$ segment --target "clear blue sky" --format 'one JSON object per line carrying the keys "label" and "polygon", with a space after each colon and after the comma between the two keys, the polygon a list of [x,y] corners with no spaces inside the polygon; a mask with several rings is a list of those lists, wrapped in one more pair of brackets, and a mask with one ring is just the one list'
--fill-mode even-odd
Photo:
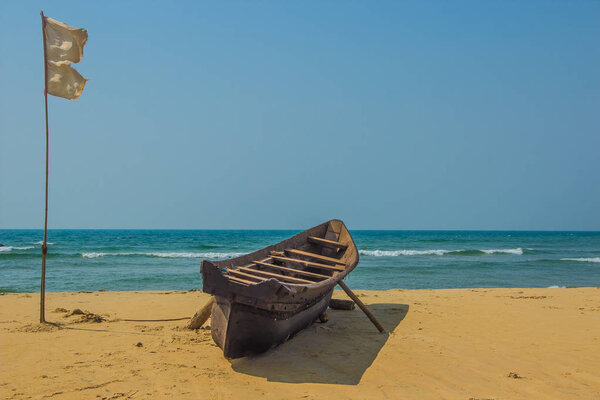
{"label": "clear blue sky", "polygon": [[89,40],[77,70],[90,80],[80,100],[49,99],[51,136],[50,228],[304,228],[331,218],[343,218],[351,229],[527,229],[600,230],[600,3],[591,1],[561,2],[445,2],[298,1],[294,2],[163,2],[1,1],[0,12],[0,228],[39,228],[43,226],[44,122],[42,44],[39,11],[73,26],[88,28]]}

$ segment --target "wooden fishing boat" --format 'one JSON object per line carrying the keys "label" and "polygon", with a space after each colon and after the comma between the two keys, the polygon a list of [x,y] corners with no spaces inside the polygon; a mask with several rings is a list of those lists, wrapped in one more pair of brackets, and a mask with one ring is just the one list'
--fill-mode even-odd
{"label": "wooden fishing boat", "polygon": [[227,358],[237,358],[263,352],[283,342],[311,324],[327,309],[333,290],[337,283],[355,268],[359,260],[358,252],[352,238],[343,222],[339,220],[332,220],[307,230],[279,243],[240,257],[219,261],[203,260],[201,269],[203,280],[203,291],[215,296],[211,317],[212,337]]}

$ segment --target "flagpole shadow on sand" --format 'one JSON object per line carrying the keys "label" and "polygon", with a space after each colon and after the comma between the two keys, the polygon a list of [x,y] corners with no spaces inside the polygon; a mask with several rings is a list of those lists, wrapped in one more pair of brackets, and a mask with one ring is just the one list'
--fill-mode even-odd
{"label": "flagpole shadow on sand", "polygon": [[329,322],[324,324],[315,324],[297,334],[295,338],[262,355],[231,360],[232,368],[237,372],[265,378],[269,381],[289,383],[314,383],[356,385],[384,347],[389,337],[408,313],[409,305],[397,304],[379,303],[381,304],[369,304],[369,308],[378,318],[389,333],[383,334],[378,332],[359,310],[350,311],[328,310]]}

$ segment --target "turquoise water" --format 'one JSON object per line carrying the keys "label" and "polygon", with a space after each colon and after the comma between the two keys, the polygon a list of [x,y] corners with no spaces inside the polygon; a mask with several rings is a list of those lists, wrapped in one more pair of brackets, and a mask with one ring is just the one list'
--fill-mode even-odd
{"label": "turquoise water", "polygon": [[[345,281],[354,289],[508,287],[600,286],[600,232],[511,232],[439,231],[352,231],[353,236],[361,254],[360,263]],[[201,287],[200,263],[202,259],[221,259],[248,253],[287,238],[299,231],[195,230],[50,230],[48,236],[47,291],[141,290],[184,290]],[[0,284],[0,292],[30,292],[39,290],[41,262],[40,247],[43,232],[36,230],[0,230]]]}

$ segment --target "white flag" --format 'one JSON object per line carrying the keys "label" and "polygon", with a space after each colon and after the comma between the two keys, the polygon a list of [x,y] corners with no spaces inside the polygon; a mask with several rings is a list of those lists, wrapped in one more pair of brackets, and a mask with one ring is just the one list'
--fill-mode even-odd
{"label": "white flag", "polygon": [[44,17],[45,21],[44,26],[44,33],[46,41],[47,84],[48,94],[69,99],[77,99],[81,94],[87,81],[84,77],[79,74],[70,64],[80,62],[83,55],[83,49],[88,37],[86,29],[72,27],[48,17]]}

